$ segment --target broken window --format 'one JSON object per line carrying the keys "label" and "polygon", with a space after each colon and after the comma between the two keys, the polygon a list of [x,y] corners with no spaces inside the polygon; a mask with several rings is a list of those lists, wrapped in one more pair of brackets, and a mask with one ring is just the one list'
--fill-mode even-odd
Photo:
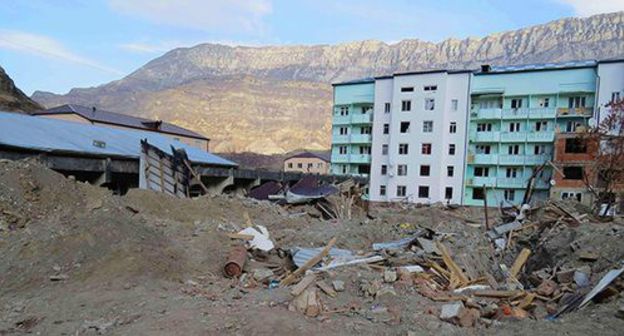
{"label": "broken window", "polygon": [[433,98],[426,98],[425,101],[425,110],[434,110],[435,108],[435,99]]}
{"label": "broken window", "polygon": [[492,124],[490,123],[480,123],[478,124],[477,125],[477,132],[488,132],[492,131]]}
{"label": "broken window", "polygon": [[422,144],[421,153],[421,154],[426,155],[430,155],[432,151],[432,145],[429,143],[424,143],[426,144]]}
{"label": "broken window", "polygon": [[406,176],[407,174],[407,165],[403,164],[399,164],[397,167],[397,175],[400,176]]}
{"label": "broken window", "polygon": [[572,97],[569,97],[568,100],[568,107],[571,108],[578,108],[585,107],[586,99],[586,97],[584,96],[576,96]]}
{"label": "broken window", "polygon": [[451,187],[446,187],[445,190],[445,199],[447,199],[448,200],[453,198],[453,188]]}
{"label": "broken window", "polygon": [[428,133],[433,131],[433,121],[424,121],[423,124],[423,131],[424,133]]}
{"label": "broken window", "polygon": [[369,155],[371,154],[371,147],[369,146],[360,146],[359,148],[360,154]]}
{"label": "broken window", "polygon": [[564,175],[564,179],[573,180],[581,180],[583,177],[583,167],[576,166],[573,166],[569,167],[564,167],[563,170]]}
{"label": "broken window", "polygon": [[407,155],[408,153],[408,144],[399,144],[399,150],[398,148],[399,155]]}
{"label": "broken window", "polygon": [[399,197],[405,197],[406,195],[406,186],[399,185],[398,187],[397,185],[396,196]]}
{"label": "broken window", "polygon": [[420,168],[420,176],[430,176],[430,166],[428,165],[421,165]]}
{"label": "broken window", "polygon": [[428,198],[429,196],[429,186],[419,186],[418,189],[418,197],[421,198]]}
{"label": "broken window", "polygon": [[515,190],[511,189],[508,189],[504,190],[504,199],[507,201],[514,201],[515,199]]}
{"label": "broken window", "polygon": [[475,200],[484,200],[485,198],[484,192],[483,188],[476,188],[472,189],[472,199]]}
{"label": "broken window", "polygon": [[491,150],[491,146],[489,145],[477,145],[476,148],[476,153],[479,154],[490,154]]}
{"label": "broken window", "polygon": [[567,138],[569,139],[565,139],[565,153],[587,153],[587,145],[585,140],[584,139],[576,138]]}
{"label": "broken window", "polygon": [[512,99],[511,102],[511,108],[513,109],[517,109],[522,107],[522,99]]}
{"label": "broken window", "polygon": [[489,175],[489,167],[475,167],[474,170],[474,176],[479,177],[488,177]]}
{"label": "broken window", "polygon": [[360,128],[360,134],[371,134],[372,130],[372,127],[371,126],[368,126]]}
{"label": "broken window", "polygon": [[403,133],[409,133],[410,123],[411,122],[407,122],[403,121],[405,122],[401,122],[400,127],[400,132]]}

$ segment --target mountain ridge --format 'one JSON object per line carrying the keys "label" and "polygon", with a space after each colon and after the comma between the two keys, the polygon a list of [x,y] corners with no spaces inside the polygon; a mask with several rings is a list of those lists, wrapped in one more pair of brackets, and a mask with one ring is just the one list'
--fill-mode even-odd
{"label": "mountain ridge", "polygon": [[[312,141],[296,134],[307,131],[299,124],[301,117],[317,120],[312,126],[326,130],[331,129],[331,88],[329,83],[350,79],[434,68],[461,69],[473,69],[484,63],[496,65],[553,62],[586,59],[600,59],[624,56],[624,11],[583,18],[566,18],[535,26],[488,35],[481,38],[447,39],[437,43],[410,38],[393,44],[373,40],[355,41],[333,45],[283,46],[230,46],[206,43],[187,48],[176,48],[150,61],[124,78],[93,88],[75,88],[63,96],[36,91],[32,98],[47,106],[70,102],[86,104],[146,117],[175,117],[182,125],[204,133],[213,139],[217,150],[249,151],[258,148],[254,141],[266,141],[267,134],[258,131],[253,125],[267,123],[258,119],[259,111],[267,109],[280,116],[281,128],[272,126],[265,129],[281,133],[268,147],[259,149],[266,154],[277,153],[314,144],[313,149],[329,148],[329,132]],[[246,107],[245,112],[238,117],[247,127],[220,124],[221,119],[229,113],[239,113],[238,103]],[[216,96],[189,95],[188,91],[198,92],[202,87]],[[295,87],[305,87],[306,93],[299,102],[294,102],[298,92]],[[293,106],[298,110],[288,115],[279,110]],[[219,78],[233,91],[219,90]],[[202,118],[217,121],[213,124],[202,122]],[[180,108],[187,111],[187,118],[180,113]],[[258,94],[273,96],[271,100]],[[260,100],[264,105],[255,106]]]}

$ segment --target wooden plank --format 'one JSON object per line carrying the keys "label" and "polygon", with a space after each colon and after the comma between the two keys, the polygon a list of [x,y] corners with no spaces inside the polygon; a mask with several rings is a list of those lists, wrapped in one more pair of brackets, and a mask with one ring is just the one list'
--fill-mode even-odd
{"label": "wooden plank", "polygon": [[304,290],[314,282],[316,281],[316,275],[314,274],[310,274],[306,276],[301,280],[301,281],[292,287],[291,292],[290,290],[291,295],[296,296],[300,295]]}
{"label": "wooden plank", "polygon": [[323,249],[322,251],[312,258],[307,261],[307,262],[285,278],[281,281],[280,285],[285,286],[290,284],[299,276],[322,260],[329,252],[330,250],[336,242],[337,238],[333,237],[329,242]]}
{"label": "wooden plank", "polygon": [[322,280],[316,283],[317,287],[318,287],[325,293],[332,298],[337,296],[337,292],[333,289],[331,285],[330,285],[326,282]]}
{"label": "wooden plank", "polygon": [[517,278],[517,276],[522,268],[526,262],[531,253],[531,250],[527,248],[523,248],[514,262],[510,270],[510,274],[513,278]]}
{"label": "wooden plank", "polygon": [[462,286],[466,284],[470,281],[469,280],[458,265],[454,262],[447,247],[443,244],[438,241],[436,243],[439,251],[442,254],[443,260],[449,270],[451,274],[451,287],[454,287],[458,285]]}
{"label": "wooden plank", "polygon": [[482,297],[501,298],[507,298],[515,296],[519,294],[523,293],[523,291],[517,290],[509,290],[505,291],[493,290],[484,290],[482,291],[478,291],[474,292],[474,296]]}
{"label": "wooden plank", "polygon": [[250,240],[254,239],[254,235],[243,234],[237,233],[226,233],[226,234],[229,238],[234,239]]}

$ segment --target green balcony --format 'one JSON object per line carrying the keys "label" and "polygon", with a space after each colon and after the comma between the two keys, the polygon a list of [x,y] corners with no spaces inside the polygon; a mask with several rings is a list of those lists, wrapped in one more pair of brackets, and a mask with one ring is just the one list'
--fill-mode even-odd
{"label": "green balcony", "polygon": [[502,132],[500,135],[500,141],[503,142],[525,142],[527,138],[527,134],[524,132]]}
{"label": "green balcony", "polygon": [[474,143],[475,142],[499,142],[500,140],[500,136],[499,132],[473,132],[471,137]]}
{"label": "green balcony", "polygon": [[332,143],[335,144],[346,144],[350,143],[350,135],[333,135],[332,138]]}
{"label": "green balcony", "polygon": [[592,117],[593,115],[593,108],[591,107],[579,107],[575,108],[558,108],[557,111],[557,117],[561,118],[572,117]]}
{"label": "green balcony", "polygon": [[359,144],[366,143],[371,143],[372,141],[372,136],[369,134],[351,134],[350,137],[350,143],[355,143]]}
{"label": "green balcony", "polygon": [[555,132],[551,130],[547,131],[537,131],[529,132],[527,136],[527,141],[530,142],[550,142],[548,143],[554,142]]}
{"label": "green balcony", "polygon": [[525,163],[525,155],[509,155],[505,154],[507,155],[499,155],[498,160],[499,165],[524,165]]}
{"label": "green balcony", "polygon": [[333,124],[336,125],[347,125],[351,124],[351,116],[349,115],[334,115],[332,121]]}
{"label": "green balcony", "polygon": [[366,164],[371,162],[371,155],[369,154],[351,154],[349,158],[350,162],[351,163],[355,163]]}
{"label": "green balcony", "polygon": [[498,156],[494,154],[474,154],[473,157],[472,163],[476,164],[487,165],[496,165],[498,162]]}
{"label": "green balcony", "polygon": [[373,122],[373,114],[371,113],[361,114],[363,113],[356,113],[351,115],[351,124],[369,124]]}
{"label": "green balcony", "polygon": [[332,154],[331,157],[331,162],[332,164],[339,163],[349,163],[349,155],[347,154]]}
{"label": "green balcony", "polygon": [[529,114],[529,109],[527,108],[507,108],[502,110],[502,118],[505,119],[524,119],[528,118]]}
{"label": "green balcony", "polygon": [[551,119],[556,117],[556,109],[554,108],[531,108],[529,112],[529,118],[534,119]]}
{"label": "green balcony", "polygon": [[472,177],[467,180],[467,184],[470,185],[478,187],[486,186],[489,187],[495,187],[496,185],[496,178],[494,177]]}
{"label": "green balcony", "polygon": [[498,178],[497,181],[497,187],[502,188],[522,188],[526,187],[526,184],[527,180],[523,178]]}
{"label": "green balcony", "polygon": [[488,108],[484,109],[478,108],[472,110],[471,115],[472,119],[493,120],[500,119],[501,117],[502,109],[498,108]]}
{"label": "green balcony", "polygon": [[549,160],[551,160],[551,155],[546,154],[542,154],[540,155],[527,155],[525,160],[525,164],[528,165],[539,165],[543,164]]}

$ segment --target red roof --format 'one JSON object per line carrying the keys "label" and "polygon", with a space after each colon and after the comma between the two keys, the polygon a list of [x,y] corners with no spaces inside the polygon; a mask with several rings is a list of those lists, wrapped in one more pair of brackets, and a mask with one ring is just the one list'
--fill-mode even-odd
{"label": "red roof", "polygon": [[45,110],[36,111],[31,114],[36,115],[77,114],[92,122],[96,122],[123,126],[137,129],[153,131],[194,138],[204,140],[210,140],[206,137],[193,131],[180,127],[176,125],[158,120],[154,120],[127,115],[80,105],[71,104],[67,104]]}

